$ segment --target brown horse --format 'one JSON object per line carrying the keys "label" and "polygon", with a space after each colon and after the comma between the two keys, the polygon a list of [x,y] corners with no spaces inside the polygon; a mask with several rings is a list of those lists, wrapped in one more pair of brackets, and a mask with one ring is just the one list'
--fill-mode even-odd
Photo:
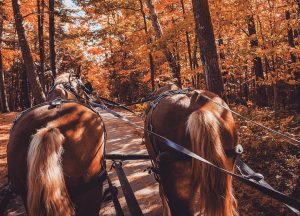
{"label": "brown horse", "polygon": [[[234,162],[234,158],[227,158],[225,154],[225,149],[233,149],[237,144],[237,134],[233,117],[230,112],[203,97],[203,95],[210,97],[216,102],[227,107],[226,103],[219,97],[211,92],[194,90],[184,94],[177,94],[161,97],[161,93],[165,93],[171,90],[178,90],[177,86],[170,84],[161,88],[156,92],[156,96],[160,95],[161,101],[156,101],[151,103],[145,120],[145,128],[163,136],[192,151],[220,167],[233,171]],[[159,171],[160,194],[163,201],[163,209],[164,215],[194,215],[198,208],[200,215],[209,216],[227,216],[234,215],[236,203],[232,191],[232,178],[219,171],[198,161],[194,161],[180,153],[176,152],[165,145],[162,140],[146,133],[145,134],[145,143],[149,154],[157,167]],[[195,206],[197,191],[200,191],[200,195],[197,199],[201,206]]]}
{"label": "brown horse", "polygon": [[[43,215],[99,215],[102,198],[102,188],[106,173],[104,161],[105,130],[102,118],[87,106],[76,101],[64,100],[66,101],[47,102],[25,111],[17,118],[11,131],[7,151],[8,170],[9,180],[15,192],[20,194],[26,206],[26,210],[30,216]],[[55,85],[53,92],[62,92],[63,94],[57,96],[68,98],[71,94],[57,88],[63,88],[59,85]],[[66,84],[69,76],[65,74],[57,78]],[[74,90],[79,91],[74,82]]]}
{"label": "brown horse", "polygon": [[54,80],[53,85],[48,94],[48,100],[52,100],[58,97],[60,97],[66,99],[77,99],[84,98],[86,99],[84,92],[80,87],[78,84],[79,78],[69,73],[63,73]]}

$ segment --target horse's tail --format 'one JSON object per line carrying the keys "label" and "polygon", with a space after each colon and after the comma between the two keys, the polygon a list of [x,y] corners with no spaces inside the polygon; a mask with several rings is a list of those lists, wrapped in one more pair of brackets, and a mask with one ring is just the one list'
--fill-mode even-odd
{"label": "horse's tail", "polygon": [[64,141],[64,137],[58,129],[45,127],[41,129],[34,135],[29,147],[27,158],[28,173],[27,180],[28,187],[27,204],[27,209],[30,216],[34,216],[43,214],[52,216],[57,215],[69,215],[73,214],[73,208],[66,189],[61,162],[61,158],[63,151],[62,145]]}
{"label": "horse's tail", "polygon": [[[192,161],[193,175],[193,183],[194,187],[200,185],[200,208],[204,216],[230,216],[235,214],[235,199],[232,192],[232,178],[212,167],[195,160]],[[190,115],[187,122],[187,129],[190,134],[192,147],[192,151],[218,166],[227,169],[232,169],[226,162],[226,156],[223,149],[221,134],[222,124],[212,112],[208,111],[197,110]]]}

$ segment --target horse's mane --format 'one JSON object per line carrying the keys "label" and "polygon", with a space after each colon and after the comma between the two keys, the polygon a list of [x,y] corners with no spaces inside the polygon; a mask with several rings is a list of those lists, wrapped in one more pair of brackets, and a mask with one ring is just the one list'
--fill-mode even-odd
{"label": "horse's mane", "polygon": [[71,78],[75,76],[73,75],[72,74],[68,72],[65,72],[61,74],[55,78],[55,84],[58,83],[68,82],[69,80],[70,75],[71,77]]}
{"label": "horse's mane", "polygon": [[159,88],[156,90],[155,95],[158,95],[164,92],[171,90],[179,90],[180,88],[174,83],[168,82],[170,83],[167,83],[163,86]]}

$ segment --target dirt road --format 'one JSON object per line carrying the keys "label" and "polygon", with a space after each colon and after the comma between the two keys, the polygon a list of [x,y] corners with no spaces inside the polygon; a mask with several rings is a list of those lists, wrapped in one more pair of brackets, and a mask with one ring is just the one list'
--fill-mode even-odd
{"label": "dirt road", "polygon": [[[127,177],[139,203],[142,210],[145,215],[161,215],[161,202],[158,191],[158,183],[154,180],[153,176],[143,171],[152,164],[148,161],[128,161],[123,163],[123,167]],[[142,140],[142,132],[140,129],[136,129],[132,126],[125,122],[112,116],[111,114],[102,112],[102,116],[106,125],[108,136],[107,149],[107,153],[137,154],[146,154],[147,152],[143,144],[141,144]],[[110,201],[109,205],[104,205],[100,213],[102,215],[115,215],[113,205]],[[118,187],[118,191],[122,192],[119,182],[113,169],[109,174],[112,178],[113,183]],[[123,194],[119,194],[119,200],[125,212],[125,216],[129,214]],[[143,123],[141,119],[137,117],[134,117],[130,114],[122,113],[128,118],[138,124],[142,125]],[[108,163],[108,168],[110,167],[110,163]]]}

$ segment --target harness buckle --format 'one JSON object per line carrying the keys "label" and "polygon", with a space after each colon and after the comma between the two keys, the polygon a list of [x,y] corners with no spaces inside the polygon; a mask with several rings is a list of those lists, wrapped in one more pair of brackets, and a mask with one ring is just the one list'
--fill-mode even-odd
{"label": "harness buckle", "polygon": [[150,166],[152,167],[146,167],[148,168],[144,169],[144,172],[148,172],[149,176],[150,175],[153,173],[155,174],[159,174],[159,169],[156,167]]}
{"label": "harness buckle", "polygon": [[64,99],[63,99],[59,97],[60,98],[57,98],[51,101],[49,105],[51,106],[49,107],[53,107],[51,108],[61,105],[64,101]]}

